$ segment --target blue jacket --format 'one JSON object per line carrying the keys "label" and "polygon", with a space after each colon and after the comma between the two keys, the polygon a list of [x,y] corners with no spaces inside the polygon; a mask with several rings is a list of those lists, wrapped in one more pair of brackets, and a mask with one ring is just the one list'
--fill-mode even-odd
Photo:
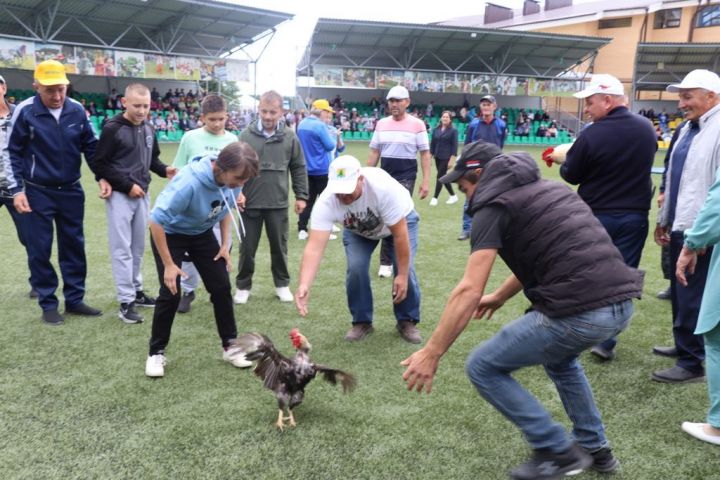
{"label": "blue jacket", "polygon": [[297,137],[299,138],[305,157],[308,175],[317,176],[328,175],[329,165],[331,158],[331,152],[336,149],[337,139],[331,136],[327,125],[319,118],[311,115],[301,121],[297,129]]}
{"label": "blue jacket", "polygon": [[10,164],[8,179],[10,193],[15,194],[21,191],[26,181],[45,186],[69,185],[79,181],[81,172],[81,154],[85,155],[86,161],[90,164],[93,159],[97,141],[85,111],[80,103],[69,98],[65,99],[58,122],[37,95],[20,103],[13,114],[7,147]]}
{"label": "blue jacket", "polygon": [[180,170],[177,174],[158,196],[150,215],[153,222],[162,226],[167,234],[198,235],[208,230],[224,218],[228,212],[223,196],[229,205],[233,204],[241,191],[241,187],[234,189],[217,185],[214,178],[211,161],[215,159],[217,155],[210,155],[189,164]]}
{"label": "blue jacket", "polygon": [[486,124],[481,117],[476,117],[471,121],[466,130],[465,145],[480,140],[494,144],[501,148],[503,148],[506,137],[506,125],[504,121],[496,117],[495,116],[490,124]]}

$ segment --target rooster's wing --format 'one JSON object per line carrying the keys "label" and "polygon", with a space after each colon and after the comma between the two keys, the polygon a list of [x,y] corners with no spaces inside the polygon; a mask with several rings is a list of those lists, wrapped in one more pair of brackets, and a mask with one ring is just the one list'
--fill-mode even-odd
{"label": "rooster's wing", "polygon": [[262,379],[265,387],[274,391],[276,390],[283,377],[282,373],[292,368],[291,361],[280,353],[277,350],[272,342],[267,336],[257,333],[248,333],[240,335],[235,342],[243,350],[248,360],[253,361],[257,361],[254,371],[256,375]]}
{"label": "rooster's wing", "polygon": [[357,384],[357,381],[353,375],[343,371],[318,364],[314,364],[316,371],[323,374],[324,380],[332,384],[337,384],[338,380],[343,388],[343,393],[349,393],[353,391]]}

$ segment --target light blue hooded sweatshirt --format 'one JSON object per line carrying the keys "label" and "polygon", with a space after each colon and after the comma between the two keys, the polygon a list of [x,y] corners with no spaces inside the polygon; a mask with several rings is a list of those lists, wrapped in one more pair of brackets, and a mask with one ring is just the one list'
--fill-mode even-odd
{"label": "light blue hooded sweatshirt", "polygon": [[234,203],[242,189],[241,187],[233,189],[217,185],[213,176],[211,160],[215,160],[217,155],[209,155],[191,163],[181,170],[177,174],[158,196],[150,215],[153,222],[161,225],[167,234],[198,235],[210,229],[217,223],[223,219],[228,212],[223,195],[230,206]]}

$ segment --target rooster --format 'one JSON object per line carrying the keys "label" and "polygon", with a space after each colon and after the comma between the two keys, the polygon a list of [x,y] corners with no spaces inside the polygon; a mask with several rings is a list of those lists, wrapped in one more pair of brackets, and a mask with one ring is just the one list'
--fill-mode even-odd
{"label": "rooster", "polygon": [[288,358],[279,353],[271,341],[267,336],[257,333],[247,333],[239,336],[236,340],[236,345],[240,347],[248,360],[257,362],[254,373],[263,380],[264,386],[274,392],[278,402],[279,412],[275,426],[282,432],[286,419],[291,427],[296,427],[296,422],[292,410],[303,402],[305,387],[319,372],[323,374],[324,379],[335,385],[339,380],[345,393],[351,392],[357,384],[353,376],[345,372],[314,363],[310,359],[308,354],[311,348],[311,344],[296,328],[290,332],[290,338],[297,352],[293,358]]}

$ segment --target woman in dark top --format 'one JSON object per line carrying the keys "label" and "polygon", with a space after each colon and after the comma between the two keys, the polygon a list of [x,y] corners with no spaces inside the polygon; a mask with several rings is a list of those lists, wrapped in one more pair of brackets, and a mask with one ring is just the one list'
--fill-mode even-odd
{"label": "woman in dark top", "polygon": [[[458,145],[458,132],[453,126],[451,120],[450,112],[446,110],[442,113],[439,124],[435,129],[432,134],[430,150],[435,160],[438,179],[446,174],[449,164],[454,162],[457,153]],[[438,202],[438,197],[443,185],[438,181],[436,181],[435,193],[430,202],[430,206],[436,206]],[[455,194],[451,184],[445,184],[450,196],[446,203],[451,204],[458,202],[458,198]]]}

